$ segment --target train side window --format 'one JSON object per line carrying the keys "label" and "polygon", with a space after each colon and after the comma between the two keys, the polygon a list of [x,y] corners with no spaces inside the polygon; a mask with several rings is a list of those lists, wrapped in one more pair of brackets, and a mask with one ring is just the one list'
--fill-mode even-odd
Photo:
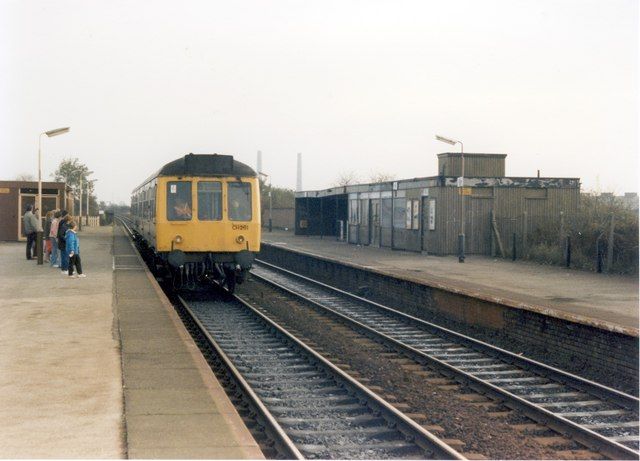
{"label": "train side window", "polygon": [[251,186],[249,183],[235,182],[229,182],[227,194],[228,198],[228,216],[231,221],[249,221],[252,219],[251,200]]}
{"label": "train side window", "polygon": [[203,221],[218,220],[222,220],[222,186],[220,182],[216,181],[200,181],[198,184],[198,201],[197,205],[198,211],[198,219]]}
{"label": "train side window", "polygon": [[185,181],[172,181],[167,183],[167,219],[173,221],[184,221],[191,220],[192,215],[191,182]]}

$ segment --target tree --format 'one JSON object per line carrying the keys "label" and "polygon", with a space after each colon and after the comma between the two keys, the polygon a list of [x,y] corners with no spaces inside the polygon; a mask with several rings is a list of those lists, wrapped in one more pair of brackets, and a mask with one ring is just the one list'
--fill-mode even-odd
{"label": "tree", "polygon": [[15,179],[17,181],[34,181],[36,180],[34,176],[32,174],[26,173],[20,173],[22,174],[18,174]]}
{"label": "tree", "polygon": [[396,175],[392,173],[378,171],[378,172],[372,172],[369,179],[371,183],[379,183],[388,182],[392,181],[396,179]]}
{"label": "tree", "polygon": [[[73,187],[76,192],[76,196],[79,197],[78,189],[82,178],[83,196],[83,214],[88,211],[90,215],[97,215],[97,200],[93,192],[91,181],[87,177],[92,173],[86,165],[80,162],[78,158],[69,158],[62,161],[52,176],[53,176],[55,181],[65,182],[68,186]],[[86,210],[86,194],[88,190],[89,196],[89,210]]]}
{"label": "tree", "polygon": [[335,187],[340,187],[355,184],[359,182],[359,178],[353,170],[341,173],[340,176],[331,184]]}
{"label": "tree", "polygon": [[77,188],[80,184],[80,179],[82,179],[83,185],[87,183],[88,175],[91,174],[88,167],[80,162],[78,158],[71,158],[67,159],[64,159],[56,170],[53,175],[55,181],[63,181],[68,185]]}
{"label": "tree", "polygon": [[260,179],[261,206],[263,212],[269,209],[269,193],[271,190],[271,204],[273,208],[295,208],[295,194],[294,190],[290,189],[273,186],[271,186]]}

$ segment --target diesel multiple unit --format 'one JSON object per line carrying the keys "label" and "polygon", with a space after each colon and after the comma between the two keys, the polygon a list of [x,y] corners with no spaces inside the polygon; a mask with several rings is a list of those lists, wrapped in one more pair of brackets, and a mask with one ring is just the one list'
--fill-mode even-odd
{"label": "diesel multiple unit", "polygon": [[237,283],[242,282],[260,248],[261,229],[259,184],[257,175],[253,169],[227,155],[199,155],[189,154],[165,165],[133,191],[131,204],[133,228],[148,256],[152,257],[156,265],[166,268],[170,272],[175,288],[190,285],[204,278],[209,278],[224,284],[232,291]]}

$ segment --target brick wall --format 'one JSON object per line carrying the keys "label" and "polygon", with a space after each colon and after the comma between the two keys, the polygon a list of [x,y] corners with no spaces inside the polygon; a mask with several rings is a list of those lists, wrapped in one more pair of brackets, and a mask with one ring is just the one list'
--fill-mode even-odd
{"label": "brick wall", "polygon": [[259,258],[271,263],[434,323],[454,329],[462,333],[571,372],[624,390],[631,393],[637,393],[638,383],[638,338],[631,336],[511,307],[431,287],[427,285],[401,279],[263,243]]}

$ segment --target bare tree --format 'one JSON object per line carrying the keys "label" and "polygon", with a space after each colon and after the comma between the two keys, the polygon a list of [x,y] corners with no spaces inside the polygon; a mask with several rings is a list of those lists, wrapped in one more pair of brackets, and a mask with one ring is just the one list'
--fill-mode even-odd
{"label": "bare tree", "polygon": [[15,178],[16,181],[35,181],[35,179],[34,175],[27,173],[20,173],[22,174],[18,174]]}
{"label": "bare tree", "polygon": [[396,179],[396,175],[392,173],[378,171],[376,172],[372,172],[369,179],[371,183],[380,183],[392,181]]}
{"label": "bare tree", "polygon": [[340,176],[331,184],[335,187],[340,187],[355,184],[359,182],[359,178],[353,170],[341,173]]}

